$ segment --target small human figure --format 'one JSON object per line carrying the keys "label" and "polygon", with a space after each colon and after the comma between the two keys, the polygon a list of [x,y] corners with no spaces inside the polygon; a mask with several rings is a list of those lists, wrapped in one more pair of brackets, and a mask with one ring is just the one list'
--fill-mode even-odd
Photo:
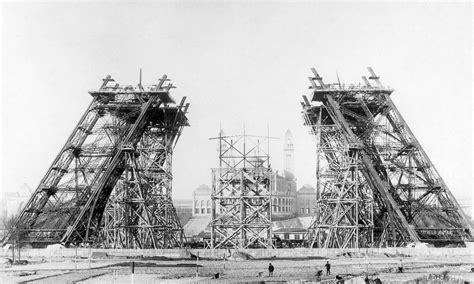
{"label": "small human figure", "polygon": [[370,279],[369,278],[367,274],[364,280],[365,283],[368,284],[370,283]]}
{"label": "small human figure", "polygon": [[326,275],[330,275],[330,270],[331,266],[328,260],[327,263],[325,265],[326,271]]}
{"label": "small human figure", "polygon": [[398,266],[398,271],[399,273],[403,273],[403,263],[401,258]]}
{"label": "small human figure", "polygon": [[269,277],[272,277],[273,275],[274,270],[274,266],[270,263],[268,267],[269,275]]}
{"label": "small human figure", "polygon": [[321,279],[321,278],[323,271],[322,270],[318,270],[316,274],[317,277],[317,281],[320,281]]}
{"label": "small human figure", "polygon": [[214,275],[214,279],[219,279],[220,277],[220,273],[215,273]]}

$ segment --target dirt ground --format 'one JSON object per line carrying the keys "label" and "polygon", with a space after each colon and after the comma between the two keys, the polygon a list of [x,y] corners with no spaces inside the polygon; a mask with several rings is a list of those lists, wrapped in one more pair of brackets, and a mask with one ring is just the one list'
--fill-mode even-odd
{"label": "dirt ground", "polygon": [[[363,283],[366,276],[373,281],[377,277],[384,283],[433,283],[462,283],[474,281],[474,272],[470,272],[474,264],[472,256],[463,256],[436,258],[432,257],[387,257],[382,255],[367,257],[350,257],[344,256],[327,259],[262,259],[225,261],[221,260],[152,260],[134,259],[135,271],[132,277],[132,261],[128,259],[80,259],[76,261],[72,259],[58,259],[51,261],[40,259],[29,259],[27,265],[14,265],[10,267],[0,268],[0,283],[96,283],[206,283],[210,282],[255,283],[335,283],[336,274],[342,277],[346,283]],[[270,261],[275,268],[274,275],[269,278],[267,269]],[[331,275],[326,276],[324,265],[328,260],[331,264]],[[396,273],[401,258],[404,269],[404,273]],[[318,270],[323,270],[323,276],[318,279],[316,275]],[[216,273],[220,273],[218,279],[213,279]]]}

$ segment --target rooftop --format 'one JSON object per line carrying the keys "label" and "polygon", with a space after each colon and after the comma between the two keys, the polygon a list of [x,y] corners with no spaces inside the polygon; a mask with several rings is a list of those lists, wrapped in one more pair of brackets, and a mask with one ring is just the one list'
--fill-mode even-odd
{"label": "rooftop", "polygon": [[195,189],[193,193],[209,193],[211,192],[211,188],[207,185],[205,184],[200,185],[197,189]]}
{"label": "rooftop", "polygon": [[315,193],[315,188],[309,184],[306,184],[302,186],[297,192],[298,193]]}

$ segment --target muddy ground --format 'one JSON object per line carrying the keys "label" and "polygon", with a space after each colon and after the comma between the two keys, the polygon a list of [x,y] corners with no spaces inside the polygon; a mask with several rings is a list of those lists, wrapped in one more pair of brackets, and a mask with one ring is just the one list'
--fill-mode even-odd
{"label": "muddy ground", "polygon": [[[474,282],[474,272],[470,272],[474,264],[473,256],[439,257],[379,256],[351,256],[343,255],[329,259],[321,258],[302,258],[233,260],[173,259],[160,258],[152,259],[105,258],[101,259],[27,259],[28,264],[0,268],[0,283],[98,283],[132,283],[132,277],[134,283],[200,283],[217,282],[252,283],[335,283],[335,278],[338,274],[347,283],[363,283],[366,276],[371,280],[378,278],[384,283],[431,283],[435,281],[445,281],[440,283],[457,283]],[[275,268],[274,276],[269,278],[267,268],[270,261]],[[331,275],[326,276],[324,265],[328,260],[331,264]],[[397,272],[401,258],[404,269],[403,273]],[[323,275],[318,279],[317,270],[323,270]],[[134,275],[131,274],[132,262],[134,262]],[[213,279],[216,273],[220,273],[218,279]]]}

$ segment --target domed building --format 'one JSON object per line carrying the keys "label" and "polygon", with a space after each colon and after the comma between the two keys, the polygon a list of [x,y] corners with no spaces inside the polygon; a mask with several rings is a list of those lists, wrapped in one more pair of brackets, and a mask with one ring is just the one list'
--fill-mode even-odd
{"label": "domed building", "polygon": [[203,184],[197,188],[193,193],[193,215],[210,215],[211,213],[211,194],[212,190],[211,189],[208,185]]}

